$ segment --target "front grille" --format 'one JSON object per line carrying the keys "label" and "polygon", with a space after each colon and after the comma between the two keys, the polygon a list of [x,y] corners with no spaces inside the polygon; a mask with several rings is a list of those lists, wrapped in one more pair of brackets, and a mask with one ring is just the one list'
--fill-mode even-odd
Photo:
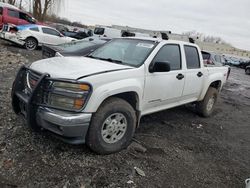
{"label": "front grille", "polygon": [[42,75],[33,71],[29,70],[27,73],[27,84],[29,89],[32,90],[34,89],[38,81],[41,76]]}

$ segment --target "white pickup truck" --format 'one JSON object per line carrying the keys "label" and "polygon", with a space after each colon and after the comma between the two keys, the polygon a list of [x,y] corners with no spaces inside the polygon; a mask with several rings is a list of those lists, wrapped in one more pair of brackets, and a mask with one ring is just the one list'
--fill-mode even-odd
{"label": "white pickup truck", "polygon": [[120,38],[110,41],[87,57],[57,57],[35,62],[29,67],[22,67],[18,73],[12,87],[12,103],[14,111],[18,114],[23,114],[29,126],[33,128],[47,130],[67,142],[74,144],[86,143],[92,150],[100,154],[107,154],[119,151],[129,145],[142,116],[188,103],[195,103],[199,114],[206,117],[211,115],[219,93],[228,76],[228,67],[204,67],[201,52],[197,45],[185,42],[145,38]]}

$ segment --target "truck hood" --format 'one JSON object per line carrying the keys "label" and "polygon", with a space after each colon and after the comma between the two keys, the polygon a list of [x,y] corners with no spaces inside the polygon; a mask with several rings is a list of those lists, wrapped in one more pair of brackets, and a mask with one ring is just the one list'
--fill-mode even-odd
{"label": "truck hood", "polygon": [[103,73],[122,70],[129,69],[133,68],[132,67],[124,65],[117,64],[105,61],[90,58],[82,57],[54,57],[56,58],[51,58],[38,61],[31,64],[30,68],[38,72],[43,73],[48,73],[53,78],[59,78],[72,79],[76,80],[81,78]]}

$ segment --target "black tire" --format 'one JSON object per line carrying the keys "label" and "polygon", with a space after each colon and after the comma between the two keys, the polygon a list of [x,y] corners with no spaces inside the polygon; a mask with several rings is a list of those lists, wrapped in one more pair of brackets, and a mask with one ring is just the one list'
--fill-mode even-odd
{"label": "black tire", "polygon": [[249,75],[250,75],[250,68],[246,68],[245,71],[246,74]]}
{"label": "black tire", "polygon": [[[113,97],[108,99],[101,105],[97,111],[93,116],[91,122],[91,124],[88,131],[86,142],[90,149],[99,154],[109,154],[121,151],[123,149],[127,148],[128,146],[131,142],[134,135],[136,124],[136,116],[135,111],[131,105],[124,100],[119,98]],[[109,117],[112,117],[113,114],[122,114],[123,116],[126,120],[127,127],[123,134],[124,134],[121,138],[114,143],[109,143],[104,140],[108,138],[107,137],[105,138],[102,136],[103,130],[105,126],[105,122],[107,122]],[[118,134],[116,133],[112,133],[116,135]],[[108,131],[110,130],[105,130]]]}
{"label": "black tire", "polygon": [[[218,96],[218,90],[212,87],[209,87],[207,92],[203,100],[197,103],[196,106],[197,113],[203,117],[208,117],[213,113],[215,104],[216,104]],[[212,101],[213,100],[215,101]]]}
{"label": "black tire", "polygon": [[28,50],[35,50],[38,46],[38,42],[35,38],[31,37],[28,37],[25,41],[24,47]]}

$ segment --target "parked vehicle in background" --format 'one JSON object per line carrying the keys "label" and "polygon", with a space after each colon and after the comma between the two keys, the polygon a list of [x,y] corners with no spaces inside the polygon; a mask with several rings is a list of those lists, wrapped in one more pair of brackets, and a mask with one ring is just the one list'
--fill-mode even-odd
{"label": "parked vehicle in background", "polygon": [[68,43],[57,45],[43,45],[42,50],[43,58],[48,58],[58,56],[85,56],[89,54],[101,46],[109,40],[110,39],[104,38],[106,39],[97,38],[96,39],[90,40],[83,40],[75,41]]}
{"label": "parked vehicle in background", "polygon": [[234,66],[238,67],[240,64],[240,63],[239,59],[238,59],[234,57],[225,57],[226,63],[227,65]]}
{"label": "parked vehicle in background", "polygon": [[215,53],[213,52],[202,51],[202,55],[204,64],[206,66],[224,66],[225,64],[225,60],[223,56]]}
{"label": "parked vehicle in background", "polygon": [[239,67],[243,69],[246,69],[247,66],[250,66],[250,60],[240,60],[240,62]]}
{"label": "parked vehicle in background", "polygon": [[65,31],[63,32],[62,32],[65,36],[73,38],[80,40],[86,38],[91,36],[86,32],[84,31],[73,32],[69,31],[65,32],[67,31]]}
{"label": "parked vehicle in background", "polygon": [[44,44],[56,45],[66,43],[73,41],[74,41],[74,39],[69,37],[66,37],[58,31],[53,28],[45,26],[37,25],[32,25],[34,24],[30,25],[27,25],[17,26],[17,32],[12,35],[12,39],[15,38],[15,43],[22,45],[28,50],[33,50],[37,48],[38,46],[42,46]]}
{"label": "parked vehicle in background", "polygon": [[248,66],[246,66],[245,71],[246,74],[249,75],[250,75],[250,65]]}
{"label": "parked vehicle in background", "polygon": [[201,52],[197,45],[185,42],[147,38],[119,38],[111,41],[96,50],[87,57],[75,57],[51,58],[35,62],[28,68],[23,66],[18,73],[12,88],[12,103],[14,111],[18,114],[23,114],[27,121],[28,125],[35,129],[43,128],[50,131],[66,142],[74,144],[85,143],[94,151],[101,154],[107,154],[120,151],[129,145],[142,116],[189,103],[195,103],[198,113],[202,116],[207,117],[211,115],[219,94],[226,80],[228,72],[228,67],[204,67]]}
{"label": "parked vehicle in background", "polygon": [[29,14],[21,10],[14,6],[4,3],[0,3],[0,30],[2,29],[4,24],[25,25],[23,24],[43,24],[39,22]]}
{"label": "parked vehicle in background", "polygon": [[117,38],[122,36],[122,32],[121,30],[107,27],[97,27],[94,29],[93,36],[98,37],[104,37],[113,38]]}
{"label": "parked vehicle in background", "polygon": [[68,27],[65,26],[60,24],[53,24],[49,26],[56,28],[55,29],[62,33],[64,32],[68,32],[69,31]]}

